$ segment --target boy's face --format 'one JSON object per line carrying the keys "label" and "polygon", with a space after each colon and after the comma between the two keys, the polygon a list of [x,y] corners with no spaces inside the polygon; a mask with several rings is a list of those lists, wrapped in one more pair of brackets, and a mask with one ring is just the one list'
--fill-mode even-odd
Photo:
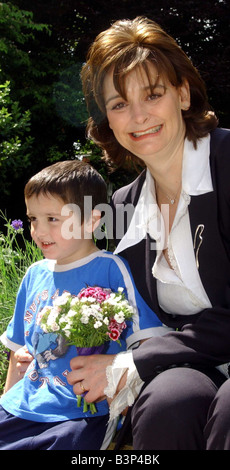
{"label": "boy's face", "polygon": [[[77,214],[62,215],[62,209],[65,204],[61,198],[48,194],[42,194],[42,193],[37,196],[35,195],[26,200],[27,213],[31,226],[31,235],[34,241],[41,250],[46,258],[56,260],[58,264],[67,264],[87,256],[93,249],[94,245],[91,238],[84,238],[83,227]],[[74,217],[75,228],[78,224],[77,238],[65,237],[65,231],[62,227],[69,226],[72,222]]]}

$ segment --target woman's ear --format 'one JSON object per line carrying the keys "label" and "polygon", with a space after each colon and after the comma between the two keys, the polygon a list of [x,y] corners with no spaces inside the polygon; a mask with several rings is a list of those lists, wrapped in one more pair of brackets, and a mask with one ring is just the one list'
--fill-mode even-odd
{"label": "woman's ear", "polygon": [[84,229],[87,233],[92,234],[96,229],[99,226],[101,218],[101,211],[97,210],[98,209],[93,209],[90,216],[86,222],[84,224]]}
{"label": "woman's ear", "polygon": [[180,92],[181,110],[187,111],[190,107],[191,102],[190,95],[190,87],[188,81],[185,79],[183,82],[182,86],[180,88]]}

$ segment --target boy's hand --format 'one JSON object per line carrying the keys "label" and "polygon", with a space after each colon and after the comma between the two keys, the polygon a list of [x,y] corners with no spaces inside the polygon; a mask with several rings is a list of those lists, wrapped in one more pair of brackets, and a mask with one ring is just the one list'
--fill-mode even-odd
{"label": "boy's hand", "polygon": [[33,356],[29,353],[27,347],[25,346],[20,348],[14,353],[14,357],[16,361],[16,366],[19,377],[22,378],[24,375],[28,367],[32,361],[33,360]]}

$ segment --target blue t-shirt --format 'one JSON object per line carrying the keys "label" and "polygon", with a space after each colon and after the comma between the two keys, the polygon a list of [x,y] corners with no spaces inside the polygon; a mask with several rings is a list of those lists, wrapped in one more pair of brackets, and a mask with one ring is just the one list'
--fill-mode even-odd
{"label": "blue t-shirt", "polygon": [[83,407],[77,407],[77,400],[72,387],[67,381],[67,375],[70,370],[70,360],[77,355],[76,346],[66,346],[63,337],[54,333],[44,333],[36,321],[39,312],[46,306],[51,306],[54,298],[67,292],[76,296],[81,289],[87,286],[99,286],[116,292],[119,287],[123,287],[127,298],[135,309],[133,320],[123,332],[121,338],[121,347],[117,342],[108,341],[105,354],[115,354],[125,350],[137,341],[154,335],[162,323],[144,301],[135,287],[127,262],[119,257],[104,251],[98,251],[82,259],[67,265],[58,265],[54,261],[44,259],[32,265],[25,274],[18,292],[14,315],[1,339],[4,344],[14,351],[25,344],[34,358],[23,379],[13,386],[7,393],[2,396],[0,403],[5,410],[14,415],[21,418],[41,422],[53,422],[108,414],[108,406],[106,400],[96,403],[97,413],[93,416],[90,411],[83,413]]}

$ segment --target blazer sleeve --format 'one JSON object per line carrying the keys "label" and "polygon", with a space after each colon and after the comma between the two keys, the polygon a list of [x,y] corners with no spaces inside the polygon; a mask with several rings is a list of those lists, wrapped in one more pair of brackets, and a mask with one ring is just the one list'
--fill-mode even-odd
{"label": "blazer sleeve", "polygon": [[230,308],[217,308],[204,309],[196,323],[185,325],[180,331],[170,332],[163,337],[151,338],[141,345],[137,350],[133,351],[133,358],[139,374],[142,380],[145,381],[153,377],[158,373],[166,369],[177,366],[216,366],[226,363],[230,361]]}

